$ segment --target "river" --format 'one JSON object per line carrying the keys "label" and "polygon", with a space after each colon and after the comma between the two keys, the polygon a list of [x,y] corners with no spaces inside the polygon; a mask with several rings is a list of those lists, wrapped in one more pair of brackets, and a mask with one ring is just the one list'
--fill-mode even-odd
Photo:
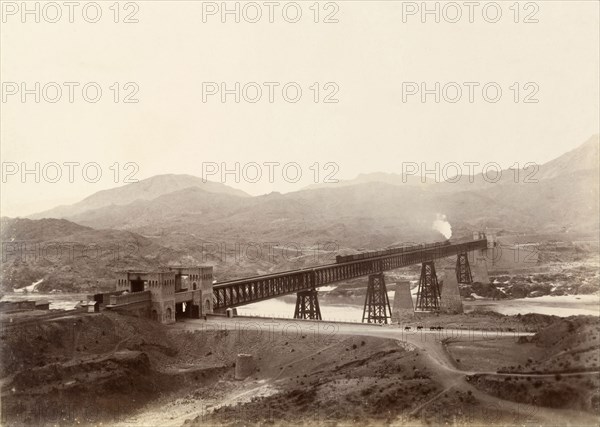
{"label": "river", "polygon": [[[463,301],[465,312],[480,311],[493,311],[507,315],[535,313],[567,317],[573,315],[591,315],[600,316],[600,297],[596,295],[568,295],[566,296],[543,296],[539,297],[508,300],[491,300],[482,298],[472,301]],[[327,298],[327,292],[319,298],[323,320],[358,322],[362,322],[363,307],[362,302],[345,299]],[[295,306],[295,296],[287,296],[238,307],[237,311],[239,315],[285,318],[293,318]],[[45,300],[51,302],[50,309],[73,309],[78,302],[87,300],[86,294],[57,293],[45,294],[33,292],[28,294],[18,293],[7,293],[2,297],[1,301],[30,300]],[[394,292],[389,292],[390,303],[393,307]],[[413,292],[413,304],[416,297]]]}
{"label": "river", "polygon": [[[566,317],[574,315],[591,315],[600,316],[600,300],[598,295],[570,295],[566,296],[547,296],[508,300],[498,300],[480,299],[473,301],[463,301],[465,312],[482,311],[493,311],[507,315],[534,313]],[[293,299],[288,297],[268,300],[244,306],[238,308],[238,314],[242,315],[287,318],[293,317],[295,306]],[[358,322],[362,321],[363,306],[356,304],[329,304],[325,300],[319,303],[323,319],[332,321],[336,320]],[[390,305],[393,306],[393,292],[389,292]],[[413,294],[413,304],[415,299]]]}

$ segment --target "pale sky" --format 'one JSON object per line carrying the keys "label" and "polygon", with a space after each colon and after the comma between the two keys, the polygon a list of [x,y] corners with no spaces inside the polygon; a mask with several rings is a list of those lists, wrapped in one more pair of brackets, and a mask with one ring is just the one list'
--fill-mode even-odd
{"label": "pale sky", "polygon": [[[79,200],[99,190],[123,184],[125,163],[133,162],[140,168],[134,176],[139,179],[166,173],[184,173],[202,176],[202,162],[225,163],[231,169],[235,163],[295,162],[301,166],[303,178],[293,185],[282,178],[281,167],[275,169],[275,182],[269,183],[266,174],[257,183],[237,182],[229,175],[225,183],[253,194],[294,191],[314,182],[312,164],[320,162],[322,183],[325,163],[334,162],[339,168],[334,177],[347,180],[368,172],[401,172],[401,162],[495,162],[507,168],[517,162],[546,162],[581,144],[599,131],[599,3],[595,1],[521,2],[517,24],[512,1],[500,2],[502,15],[498,23],[491,23],[496,12],[491,7],[483,17],[481,1],[469,23],[469,9],[462,7],[462,20],[450,24],[456,12],[447,6],[438,23],[433,15],[409,15],[411,2],[380,1],[320,2],[319,24],[314,22],[314,1],[298,2],[303,13],[298,23],[287,23],[282,13],[284,2],[274,9],[274,23],[269,23],[269,7],[257,1],[263,15],[258,23],[234,22],[234,15],[208,15],[203,23],[203,7],[210,12],[210,1],[137,1],[132,7],[121,1],[120,22],[131,12],[139,23],[114,23],[113,1],[100,1],[102,15],[98,23],[85,22],[80,5],[70,24],[67,7],[62,7],[62,19],[50,24],[57,12],[50,7],[40,11],[40,23],[28,14],[22,24],[21,2],[3,2],[0,47],[2,94],[0,131],[3,172],[23,163],[32,170],[35,163],[97,162],[104,175],[96,184],[84,181],[79,166],[70,184],[66,166],[58,183],[36,182],[33,173],[23,183],[19,173],[2,177],[2,216],[25,215]],[[403,82],[426,83],[428,88],[453,82],[464,89],[462,98],[455,103],[412,95],[403,103]],[[225,83],[229,89],[255,81],[264,91],[256,104],[228,95],[224,104],[217,93],[203,101],[203,82]],[[99,84],[103,94],[97,103],[85,102],[80,88],[90,81]],[[285,102],[281,89],[289,81],[300,86],[303,94],[297,103]],[[481,89],[488,82],[503,89],[497,103],[486,102]],[[21,100],[21,83],[31,90],[40,81],[40,103],[35,102],[34,93]],[[123,103],[121,99],[131,91],[136,84],[138,103]],[[474,103],[469,102],[466,82],[476,82]],[[66,82],[76,82],[73,104],[69,102]],[[57,95],[51,81],[62,87],[62,96],[55,104],[47,101]],[[117,161],[122,171],[117,185],[110,167]],[[269,102],[266,82],[275,82],[274,103]],[[336,103],[323,103],[323,98],[337,87]],[[534,91],[538,103],[523,103],[524,98]],[[257,9],[247,5],[245,18],[253,19]],[[293,20],[296,10],[288,5],[286,18]],[[121,103],[112,101],[117,81]],[[331,12],[338,23],[321,23]],[[247,99],[256,96],[252,84],[246,91]],[[319,102],[314,103],[315,81],[319,89]],[[456,95],[451,84],[446,91],[447,98]],[[95,12],[88,8],[86,17],[93,20]],[[519,103],[512,99],[519,86]],[[540,22],[523,23],[527,16]]]}

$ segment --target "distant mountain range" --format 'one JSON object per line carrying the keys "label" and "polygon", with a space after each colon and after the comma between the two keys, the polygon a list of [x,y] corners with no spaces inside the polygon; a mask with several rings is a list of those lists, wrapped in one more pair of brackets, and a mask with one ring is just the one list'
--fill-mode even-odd
{"label": "distant mountain range", "polygon": [[597,134],[577,148],[539,167],[537,171],[530,169],[520,171],[517,183],[514,171],[504,171],[501,180],[492,184],[478,174],[472,183],[465,175],[456,182],[422,184],[417,176],[409,176],[404,184],[402,175],[380,173],[363,175],[354,180],[283,194],[275,193],[254,197],[220,183],[204,182],[199,178],[187,175],[160,175],[132,184],[96,193],[74,205],[62,206],[31,216],[30,219],[63,218],[89,227],[128,230],[145,235],[163,235],[175,232],[189,232],[209,239],[299,239],[304,242],[323,237],[339,239],[347,246],[383,245],[408,237],[430,237],[430,225],[438,213],[444,214],[455,228],[473,229],[490,227],[531,232],[537,230],[551,231],[572,230],[579,231],[598,227],[598,205],[599,139]]}
{"label": "distant mountain range", "polygon": [[[2,241],[42,241],[67,239],[84,242],[136,241],[140,250],[125,260],[89,270],[90,278],[100,274],[109,275],[118,266],[139,264],[142,268],[170,262],[214,262],[222,277],[299,267],[317,262],[309,255],[326,242],[335,242],[340,251],[364,248],[379,248],[404,242],[442,240],[443,236],[431,227],[438,214],[445,214],[456,236],[470,235],[471,231],[492,228],[506,234],[518,233],[597,232],[599,213],[599,138],[597,134],[577,148],[539,167],[533,183],[514,182],[514,172],[506,170],[499,182],[489,183],[480,176],[472,182],[465,176],[455,183],[421,183],[419,177],[410,176],[405,184],[401,174],[366,174],[349,181],[323,186],[314,186],[286,194],[273,193],[254,197],[220,183],[204,182],[199,178],[187,175],[160,175],[136,183],[98,192],[73,205],[59,207],[33,215],[28,219],[3,219]],[[302,253],[279,258],[228,262],[224,254],[207,251],[207,245],[244,246],[250,243],[303,248]],[[24,273],[23,263],[3,263],[3,272],[14,278],[17,264],[20,273]],[[36,274],[24,276],[39,281],[40,270]],[[529,170],[520,173],[522,179]]]}
{"label": "distant mountain range", "polygon": [[[310,185],[305,189],[318,189],[340,187],[375,182],[407,186],[417,186],[430,191],[457,191],[474,190],[482,188],[489,188],[494,185],[508,183],[514,183],[516,173],[511,170],[503,170],[499,181],[493,183],[495,176],[494,169],[490,169],[487,181],[480,172],[470,180],[470,176],[447,176],[449,182],[443,182],[437,186],[433,172],[422,177],[419,173],[409,174],[384,173],[380,172],[361,174],[351,180],[342,180],[334,184],[316,184]],[[519,170],[518,177],[519,181],[542,180],[559,177],[582,171],[598,171],[599,153],[599,135],[594,135],[583,144],[559,157],[542,165],[532,166]],[[433,165],[427,165],[428,168],[433,170]],[[449,168],[448,173],[454,169]]]}

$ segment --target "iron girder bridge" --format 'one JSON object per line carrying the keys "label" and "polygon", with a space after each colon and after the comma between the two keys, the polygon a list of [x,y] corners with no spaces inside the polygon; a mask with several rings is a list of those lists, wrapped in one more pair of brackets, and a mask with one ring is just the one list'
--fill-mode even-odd
{"label": "iron girder bridge", "polygon": [[330,264],[271,274],[221,282],[213,285],[214,299],[214,309],[219,311],[303,291],[308,291],[323,286],[338,282],[423,263],[487,248],[487,238],[416,249],[411,248],[408,251],[339,263]]}

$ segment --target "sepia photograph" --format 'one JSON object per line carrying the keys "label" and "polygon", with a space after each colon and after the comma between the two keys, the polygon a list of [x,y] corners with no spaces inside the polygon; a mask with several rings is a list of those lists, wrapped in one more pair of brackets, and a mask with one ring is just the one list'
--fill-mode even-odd
{"label": "sepia photograph", "polygon": [[216,0],[0,0],[0,427],[282,427],[600,426],[600,0],[417,0]]}

